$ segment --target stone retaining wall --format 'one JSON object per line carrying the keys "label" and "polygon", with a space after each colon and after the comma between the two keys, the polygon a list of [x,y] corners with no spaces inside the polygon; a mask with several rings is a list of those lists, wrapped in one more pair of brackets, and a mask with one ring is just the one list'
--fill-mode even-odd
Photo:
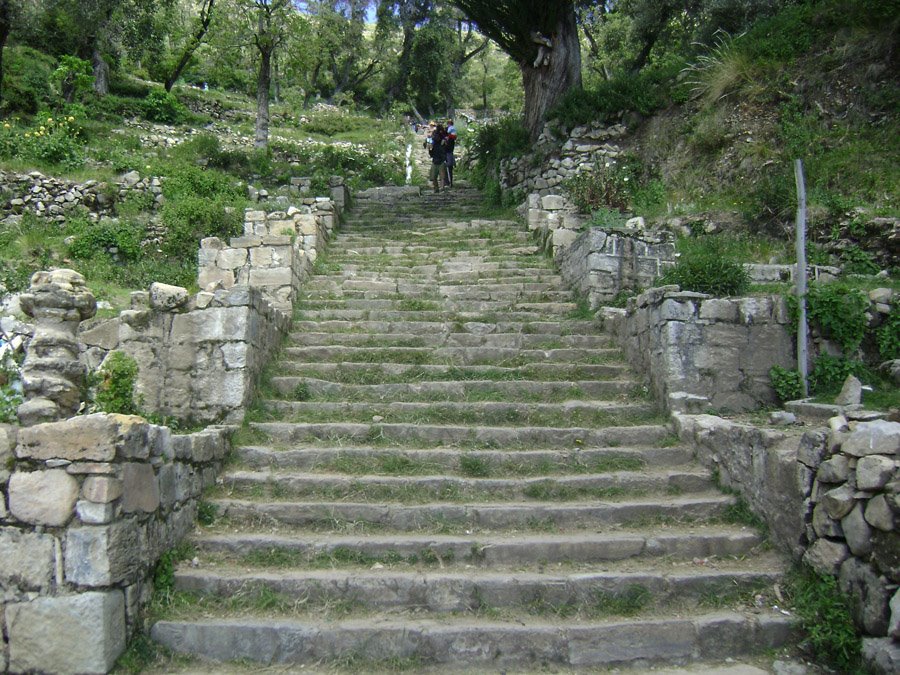
{"label": "stone retaining wall", "polygon": [[140,621],[140,612],[152,593],[152,572],[157,559],[193,528],[202,490],[212,485],[229,447],[227,428],[214,426],[196,434],[179,435],[134,416],[95,414],[21,428],[0,425],[0,656],[0,672],[104,673],[110,670]]}
{"label": "stone retaining wall", "polygon": [[341,212],[329,198],[307,199],[302,207],[274,213],[250,210],[245,213],[245,236],[231,239],[228,246],[218,238],[205,239],[200,250],[198,284],[204,289],[191,298],[186,290],[154,283],[149,292],[132,294],[132,308],[114,319],[83,323],[78,338],[86,347],[88,366],[94,370],[111,350],[120,350],[134,357],[141,365],[135,389],[145,411],[198,423],[222,422],[239,423],[267,360],[290,329],[293,302],[302,283],[311,275],[315,259],[332,233]]}
{"label": "stone retaining wall", "polygon": [[789,321],[786,305],[781,296],[732,298],[714,298],[704,294],[679,291],[677,285],[655,288],[629,300],[626,310],[605,309],[604,317],[625,352],[630,364],[649,381],[651,390],[657,400],[670,402],[670,394],[685,393],[703,398],[712,408],[734,411],[748,410],[777,402],[768,373],[773,365],[796,368],[793,341],[786,327]]}
{"label": "stone retaining wall", "polygon": [[900,536],[895,528],[900,511],[900,422],[854,420],[839,416],[829,420],[830,429],[811,430],[800,436],[738,424],[710,415],[674,415],[680,440],[693,444],[699,460],[717,474],[723,487],[739,492],[755,513],[764,519],[775,542],[822,574],[837,577],[841,589],[849,599],[854,618],[865,634],[864,655],[876,672],[895,673],[900,669],[900,566],[898,559]]}

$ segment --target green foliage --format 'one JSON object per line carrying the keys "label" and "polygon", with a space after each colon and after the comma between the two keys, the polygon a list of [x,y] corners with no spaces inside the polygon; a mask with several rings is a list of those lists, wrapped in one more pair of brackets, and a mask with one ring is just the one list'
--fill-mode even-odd
{"label": "green foliage", "polygon": [[580,173],[566,182],[564,187],[580,211],[595,212],[599,211],[605,215],[611,215],[607,209],[640,211],[646,213],[665,203],[666,191],[663,183],[651,173],[635,155],[625,155],[615,160],[609,160],[595,165],[592,171]]}
{"label": "green foliage", "polygon": [[849,375],[854,375],[862,380],[866,381],[871,379],[871,373],[863,362],[842,357],[837,357],[822,353],[815,361],[809,380],[811,392],[817,395],[832,394],[838,392]]}
{"label": "green foliage", "polygon": [[144,115],[148,120],[162,123],[177,124],[185,121],[188,115],[188,111],[175,95],[162,89],[157,88],[150,91],[143,102],[143,109]]}
{"label": "green foliage", "polygon": [[102,412],[125,414],[138,414],[138,408],[134,399],[134,387],[138,372],[138,365],[134,358],[122,352],[114,351],[109,354],[99,369],[95,398],[96,405]]}
{"label": "green foliage", "polygon": [[[867,325],[866,312],[869,304],[867,296],[862,291],[840,283],[813,283],[809,285],[807,295],[807,315],[809,323],[817,326],[823,337],[835,341],[845,353],[855,350],[860,344],[865,334]],[[786,299],[791,313],[792,322],[795,327],[799,318],[799,310],[796,297],[790,294]]]}
{"label": "green foliage", "polygon": [[809,652],[817,655],[821,661],[844,672],[858,672],[861,652],[861,639],[853,622],[848,603],[840,590],[834,577],[821,575],[809,567],[796,568],[788,577],[787,589],[794,611],[809,644]]}
{"label": "green foliage", "polygon": [[158,173],[164,175],[163,190],[166,201],[161,211],[161,216],[167,232],[162,251],[172,255],[183,255],[185,251],[195,251],[202,237],[217,236],[227,239],[240,233],[242,221],[242,209],[246,202],[241,184],[226,174],[219,171],[185,163],[173,163],[160,166]]}
{"label": "green foliage", "polygon": [[90,62],[71,55],[62,55],[59,60],[59,65],[53,74],[53,80],[65,98],[69,102],[81,97],[90,90],[93,83],[93,74],[92,67]]}
{"label": "green foliage", "polygon": [[45,113],[37,118],[31,125],[20,127],[7,121],[0,128],[0,158],[16,158],[24,161],[73,169],[81,166],[84,160],[83,141],[74,116],[55,118]]}
{"label": "green foliage", "polygon": [[51,82],[56,63],[54,58],[28,47],[14,45],[5,49],[3,53],[3,97],[0,103],[0,113],[8,114],[17,113],[28,115],[34,115],[50,104],[54,97]]}
{"label": "green foliage", "polygon": [[795,370],[789,370],[775,364],[769,371],[770,380],[777,395],[780,401],[784,402],[798,399],[803,395],[802,382],[802,377],[799,371]]}
{"label": "green foliage", "polygon": [[198,512],[197,517],[198,521],[201,525],[208,526],[212,525],[216,520],[218,513],[218,507],[214,503],[206,501],[200,501],[198,505]]}
{"label": "green foliage", "polygon": [[93,224],[84,218],[68,219],[67,226],[74,236],[68,252],[76,259],[89,259],[99,255],[113,255],[117,258],[126,261],[135,261],[141,256],[141,243],[146,230],[130,222],[121,222],[108,219]]}
{"label": "green foliage", "polygon": [[13,386],[13,382],[18,380],[18,373],[17,366],[9,356],[5,362],[0,362],[0,423],[7,423],[12,424],[17,422],[16,412],[18,407],[23,401],[22,395],[18,389]]}
{"label": "green foliage", "polygon": [[900,301],[894,301],[891,306],[891,311],[881,325],[876,331],[876,340],[881,358],[885,360],[891,360],[900,358]]}
{"label": "green foliage", "polygon": [[841,253],[841,262],[844,274],[849,274],[870,275],[877,274],[880,270],[870,254],[856,246],[850,246]]}
{"label": "green foliage", "polygon": [[675,266],[663,275],[659,281],[660,285],[677,284],[684,290],[711,294],[717,296],[731,296],[744,294],[750,288],[750,277],[745,267],[728,249],[721,238],[711,235],[696,238],[695,245],[686,252],[682,252]]}

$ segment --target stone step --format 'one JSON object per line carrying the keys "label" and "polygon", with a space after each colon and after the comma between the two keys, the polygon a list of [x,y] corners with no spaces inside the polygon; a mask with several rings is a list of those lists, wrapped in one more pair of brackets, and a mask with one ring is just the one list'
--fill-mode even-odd
{"label": "stone step", "polygon": [[294,444],[315,441],[365,443],[375,440],[390,443],[442,446],[507,447],[514,446],[566,448],[583,447],[606,447],[613,444],[626,445],[656,444],[670,435],[669,427],[662,425],[642,425],[596,428],[565,427],[561,428],[539,427],[498,427],[492,426],[403,424],[250,422],[250,428],[264,434],[278,444]]}
{"label": "stone step", "polygon": [[[490,323],[445,321],[418,321],[328,320],[314,321],[301,319],[293,322],[292,333],[334,332],[339,333],[359,333],[368,334],[379,333],[425,335],[432,339],[441,334],[466,333],[473,335],[484,335],[509,333],[527,335],[560,337],[572,335],[582,335],[597,336],[598,323],[590,320],[537,321],[526,322],[503,320]],[[608,336],[600,335],[601,338],[608,340]]]}
{"label": "stone step", "polygon": [[507,367],[545,363],[600,365],[618,361],[622,358],[619,348],[571,348],[525,349],[480,346],[476,347],[458,347],[452,346],[428,348],[383,346],[379,347],[359,347],[348,345],[325,345],[319,346],[285,347],[283,351],[282,360],[296,363],[393,363],[447,365],[495,365]]}
{"label": "stone step", "polygon": [[[558,281],[497,283],[437,285],[429,283],[395,282],[387,280],[382,282],[356,278],[314,276],[302,289],[303,296],[314,296],[320,293],[343,294],[347,297],[363,297],[353,295],[354,293],[383,292],[392,292],[411,297],[419,297],[428,294],[436,299],[445,298],[463,298],[474,293],[495,293],[514,294],[571,293]],[[378,285],[373,288],[369,285],[374,283]]]}
{"label": "stone step", "polygon": [[520,283],[526,280],[533,282],[543,282],[553,279],[554,275],[549,270],[537,268],[488,270],[479,272],[468,270],[446,270],[436,265],[424,265],[397,267],[387,270],[375,270],[353,263],[341,263],[329,262],[320,264],[317,278],[336,280],[341,283],[348,278],[386,281],[397,284],[411,283],[416,284],[448,285],[453,284],[472,285],[482,281],[488,281],[492,283]]}
{"label": "stone step", "polygon": [[488,501],[517,500],[524,503],[551,500],[560,502],[590,499],[618,499],[639,494],[677,494],[706,491],[713,487],[709,472],[701,469],[691,471],[671,470],[624,472],[527,478],[470,478],[455,476],[403,476],[314,474],[267,470],[263,471],[229,470],[221,476],[222,491],[229,496],[269,499],[316,499],[359,501],[397,501],[405,503],[425,503],[434,500],[475,503]]}
{"label": "stone step", "polygon": [[733,497],[711,492],[707,494],[682,497],[644,497],[605,502],[600,501],[555,503],[551,502],[454,504],[450,503],[415,504],[351,502],[318,500],[311,502],[266,501],[217,498],[210,500],[219,514],[230,522],[288,526],[333,532],[344,530],[388,530],[401,532],[422,531],[443,534],[517,529],[562,530],[607,527],[645,521],[707,521],[723,518],[734,501]]}
{"label": "stone step", "polygon": [[282,361],[279,365],[280,371],[289,375],[271,377],[271,383],[282,396],[293,397],[307,378],[326,379],[339,383],[364,385],[398,383],[404,384],[438,382],[446,383],[448,391],[452,391],[470,381],[516,381],[539,380],[550,382],[571,382],[584,378],[607,380],[605,385],[594,390],[604,395],[628,395],[639,390],[636,381],[624,379],[628,372],[626,368],[620,364],[585,365],[581,364],[570,365],[559,363],[528,364],[520,367],[502,367],[485,365],[457,366],[423,364],[361,363],[297,363]]}
{"label": "stone step", "polygon": [[393,612],[439,615],[478,615],[488,609],[493,613],[513,613],[519,616],[550,614],[586,617],[610,614],[603,611],[614,598],[630,598],[644,612],[665,610],[666,605],[695,606],[708,597],[751,595],[778,582],[780,570],[747,570],[723,564],[724,569],[694,568],[643,569],[632,572],[602,571],[579,571],[574,573],[471,570],[461,573],[455,570],[433,569],[424,574],[418,571],[380,570],[250,570],[221,565],[213,570],[182,568],[175,573],[176,591],[225,598],[237,596],[251,588],[257,592],[263,588],[287,602],[302,600],[304,612],[315,613],[327,605],[352,605],[357,616]]}
{"label": "stone step", "polygon": [[631,424],[657,422],[664,418],[654,404],[648,402],[578,401],[547,403],[487,401],[477,402],[453,401],[400,401],[364,402],[262,399],[254,418],[297,422],[375,422],[388,424],[497,425],[551,426],[563,424],[587,427],[610,425],[626,426]]}
{"label": "stone step", "polygon": [[548,301],[532,300],[515,295],[508,299],[484,300],[441,299],[432,301],[424,300],[391,298],[387,299],[329,299],[319,300],[314,297],[305,297],[297,304],[297,310],[306,314],[313,311],[342,312],[354,312],[364,315],[376,314],[385,315],[404,312],[428,316],[430,319],[451,314],[488,314],[500,312],[527,312],[540,313],[545,316],[570,314],[579,308],[575,302]]}
{"label": "stone step", "polygon": [[331,567],[345,561],[347,565],[365,566],[439,563],[440,567],[513,568],[523,565],[555,565],[598,564],[639,559],[675,559],[688,561],[747,556],[764,542],[757,532],[722,526],[694,525],[689,527],[668,526],[664,529],[598,533],[587,531],[566,534],[520,533],[510,536],[485,536],[418,535],[404,534],[357,536],[289,536],[264,533],[238,533],[204,534],[193,537],[191,542],[201,557],[201,566],[205,564],[203,554],[218,554],[245,564],[262,559],[269,553],[268,560],[283,560],[292,567],[303,564]]}
{"label": "stone step", "polygon": [[[410,304],[421,305],[428,303],[447,303],[447,306],[455,306],[461,303],[494,302],[512,306],[518,303],[572,303],[574,295],[569,291],[558,290],[530,291],[507,291],[469,286],[454,286],[452,290],[443,293],[436,291],[433,285],[419,284],[415,291],[408,288],[398,289],[396,284],[384,284],[380,282],[349,282],[336,290],[319,290],[307,288],[302,292],[299,300],[302,306],[311,308],[318,304],[327,303],[332,306],[336,303],[343,303],[346,308],[373,309],[380,306],[391,308],[396,305]],[[363,289],[363,286],[377,285],[390,287]]]}
{"label": "stone step", "polygon": [[242,661],[315,666],[332,661],[345,662],[350,655],[362,655],[368,664],[419,663],[452,668],[500,669],[536,666],[586,668],[675,663],[736,657],[781,647],[791,639],[791,620],[774,612],[747,615],[733,612],[713,612],[684,618],[678,616],[581,622],[562,624],[558,621],[500,622],[465,618],[425,620],[380,619],[333,622],[281,620],[252,617],[156,622],[150,637],[172,651],[215,661]]}
{"label": "stone step", "polygon": [[474,348],[479,347],[513,349],[551,349],[555,348],[608,349],[616,346],[612,339],[603,335],[570,335],[555,337],[537,334],[507,333],[478,334],[459,332],[453,332],[424,335],[393,333],[292,332],[289,337],[289,344],[298,347],[341,345],[360,347],[370,347],[390,343],[397,347],[414,347],[437,346]]}
{"label": "stone step", "polygon": [[333,472],[408,475],[445,473],[482,476],[513,475],[533,476],[560,473],[594,473],[629,470],[683,467],[693,462],[693,452],[687,448],[666,442],[664,447],[625,447],[564,450],[463,450],[452,448],[380,448],[360,446],[306,447],[287,449],[274,449],[263,446],[240,446],[235,449],[235,458],[243,468],[276,468]]}
{"label": "stone step", "polygon": [[[561,400],[566,397],[575,398],[605,399],[628,394],[628,387],[623,387],[621,381],[599,380],[586,380],[553,382],[530,380],[500,381],[484,380],[456,381],[421,381],[391,384],[344,384],[337,381],[314,378],[281,376],[271,378],[270,383],[283,399],[308,400],[357,401],[440,401],[476,399],[485,401],[532,402],[536,399],[547,400]],[[608,373],[616,378],[626,372],[624,366],[619,366]],[[331,368],[333,376],[337,368]]]}
{"label": "stone step", "polygon": [[[348,310],[337,309],[307,310],[301,307],[297,311],[298,318],[302,320],[326,321],[335,320],[362,321],[395,321],[458,322],[469,322],[490,323],[498,320],[500,316],[509,321],[532,322],[543,322],[554,319],[554,315],[542,308],[533,310],[522,308],[516,311],[500,309],[481,311],[426,311]],[[561,308],[557,316],[562,318],[571,313],[571,309]]]}

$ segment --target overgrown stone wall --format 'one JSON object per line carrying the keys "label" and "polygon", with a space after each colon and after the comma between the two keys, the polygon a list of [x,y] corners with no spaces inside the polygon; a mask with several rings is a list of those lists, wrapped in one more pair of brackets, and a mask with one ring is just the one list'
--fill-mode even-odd
{"label": "overgrown stone wall", "polygon": [[231,239],[228,246],[218,238],[204,239],[200,252],[198,282],[203,290],[191,297],[185,289],[154,283],[149,292],[132,294],[132,308],[122,312],[118,318],[84,324],[78,338],[87,347],[85,356],[91,368],[96,368],[111,350],[120,350],[134,357],[140,365],[136,388],[143,410],[196,423],[240,422],[265,363],[290,329],[292,304],[302,283],[309,277],[317,256],[336,226],[341,212],[329,198],[317,198],[287,212],[246,211],[244,236]]}
{"label": "overgrown stone wall", "polygon": [[823,574],[834,576],[850,602],[855,621],[864,633],[864,656],[879,673],[897,673],[900,667],[900,535],[895,528],[900,509],[900,423],[877,420],[851,419],[841,416],[829,420],[830,429],[811,430],[799,436],[739,424],[709,415],[675,415],[674,419],[680,439],[693,445],[701,462],[716,472],[723,487],[739,492],[755,513],[764,519],[775,542]]}
{"label": "overgrown stone wall", "polygon": [[785,302],[780,296],[732,298],[714,298],[704,294],[680,291],[676,285],[655,288],[629,300],[626,310],[606,309],[604,317],[625,352],[631,365],[648,380],[656,400],[667,401],[672,393],[681,392],[704,398],[715,409],[742,411],[777,402],[768,374],[772,366],[796,367],[793,342],[787,327],[789,318]]}
{"label": "overgrown stone wall", "polygon": [[202,490],[212,484],[229,447],[227,428],[214,426],[196,434],[179,435],[134,416],[95,414],[21,428],[0,426],[0,672],[108,673],[140,620],[140,611],[152,592],[152,569],[158,559],[193,527]]}

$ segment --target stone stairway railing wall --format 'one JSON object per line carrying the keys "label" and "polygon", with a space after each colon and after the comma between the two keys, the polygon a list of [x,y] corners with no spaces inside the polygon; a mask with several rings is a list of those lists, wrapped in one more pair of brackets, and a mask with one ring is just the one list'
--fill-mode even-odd
{"label": "stone stairway railing wall", "polygon": [[694,447],[698,460],[716,473],[723,488],[737,491],[755,513],[764,520],[774,543],[823,575],[835,577],[849,602],[854,620],[863,633],[863,656],[876,673],[894,673],[900,670],[900,577],[897,567],[898,533],[895,526],[899,488],[897,459],[900,454],[900,423],[880,420],[861,421],[839,415],[829,421],[830,429],[814,429],[799,436],[737,423],[714,416],[675,414],[673,418],[680,439]]}
{"label": "stone stairway railing wall", "polygon": [[194,527],[202,490],[212,485],[230,446],[226,427],[210,427],[199,433],[179,435],[137,417],[99,413],[25,427],[0,426],[0,632],[0,672],[108,673],[140,624],[140,612],[150,599],[154,566],[162,555]]}
{"label": "stone stairway railing wall", "polygon": [[[213,484],[230,447],[228,427],[210,426],[201,432],[181,436],[138,417],[98,413],[20,427],[0,425],[0,671],[108,673],[136,628],[152,591],[153,572],[157,561],[195,526],[202,491]],[[336,199],[313,199],[286,213],[247,210],[244,236],[225,243],[208,239],[201,250],[199,275],[203,290],[191,298],[186,289],[159,284],[132,296],[132,308],[109,320],[89,322],[77,335],[84,349],[82,358],[95,368],[111,350],[125,351],[141,363],[136,388],[144,410],[195,422],[240,421],[261,369],[291,325],[293,299],[340,217],[345,194]],[[67,279],[54,272],[44,282],[58,284]],[[48,308],[36,321],[56,321]]]}
{"label": "stone stairway railing wall", "polygon": [[199,255],[198,283],[203,290],[192,297],[183,289],[155,284],[150,292],[133,295],[133,308],[113,319],[85,325],[78,338],[86,345],[89,364],[95,368],[111,350],[120,350],[131,355],[142,365],[135,385],[145,411],[200,423],[219,422],[240,423],[262,369],[290,327],[293,302],[301,285],[310,275],[317,256],[339,221],[341,210],[331,198],[306,199],[300,207],[284,212],[246,211],[243,236],[232,238],[228,244],[217,238],[203,239]]}

